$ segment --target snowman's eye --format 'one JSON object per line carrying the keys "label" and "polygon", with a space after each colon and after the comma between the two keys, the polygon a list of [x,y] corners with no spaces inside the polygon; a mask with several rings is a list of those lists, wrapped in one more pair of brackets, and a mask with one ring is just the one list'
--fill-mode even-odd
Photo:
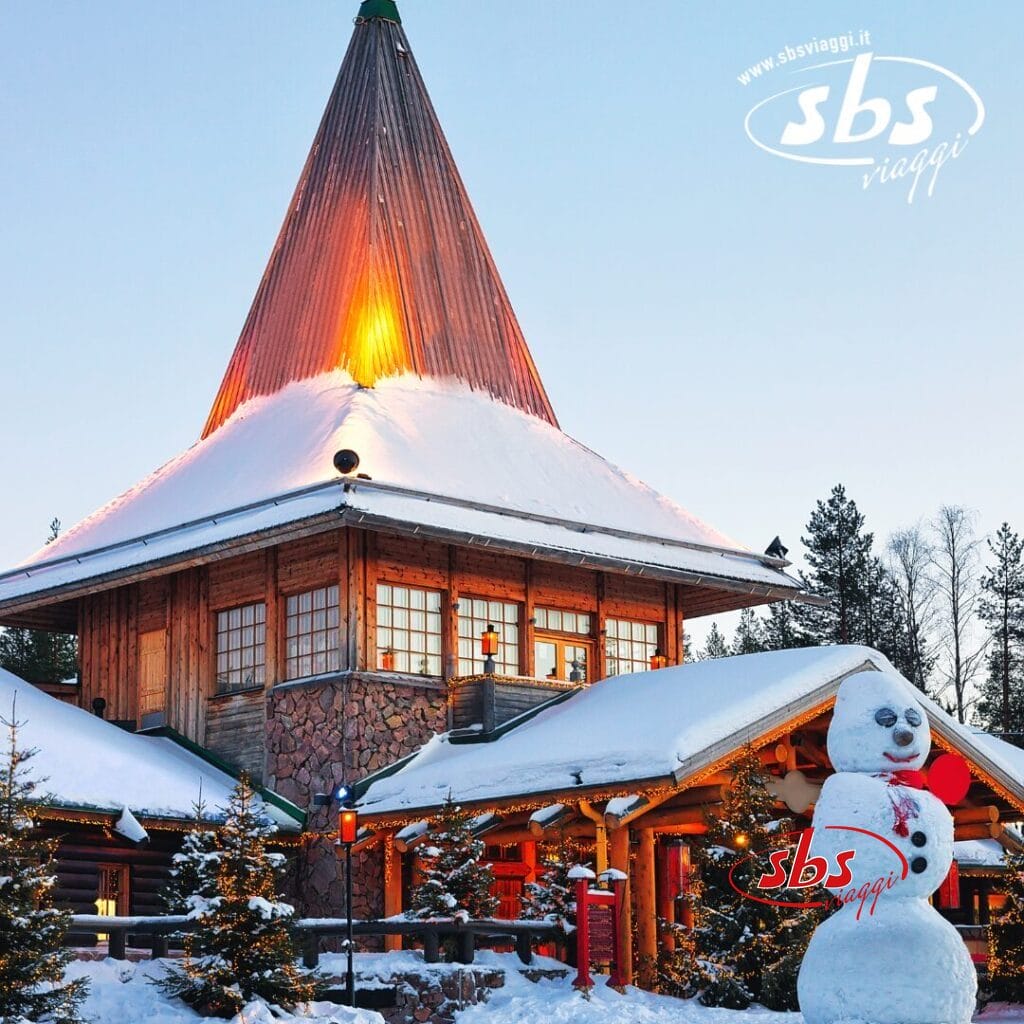
{"label": "snowman's eye", "polygon": [[878,710],[875,715],[875,721],[881,726],[888,728],[896,724],[898,716],[893,709],[885,707]]}
{"label": "snowman's eye", "polygon": [[905,712],[905,719],[911,726],[916,727],[920,725],[922,721],[920,713],[914,708],[908,708]]}

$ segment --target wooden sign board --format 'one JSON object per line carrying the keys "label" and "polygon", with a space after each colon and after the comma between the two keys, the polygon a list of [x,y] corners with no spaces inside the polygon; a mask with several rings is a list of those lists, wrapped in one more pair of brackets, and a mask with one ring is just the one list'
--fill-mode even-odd
{"label": "wooden sign board", "polygon": [[576,884],[577,975],[573,983],[576,988],[591,988],[594,983],[590,973],[591,963],[610,963],[612,968],[608,984],[614,987],[621,987],[622,945],[620,930],[621,912],[626,878],[619,872],[609,872],[610,889],[592,889],[593,872],[583,869],[574,869]]}

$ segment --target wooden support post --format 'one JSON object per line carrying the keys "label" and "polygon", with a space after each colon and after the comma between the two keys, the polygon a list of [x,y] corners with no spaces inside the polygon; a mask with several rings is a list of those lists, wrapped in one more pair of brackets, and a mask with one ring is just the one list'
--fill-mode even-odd
{"label": "wooden support post", "polygon": [[267,691],[281,681],[284,675],[279,657],[283,631],[281,617],[279,613],[278,578],[278,561],[276,548],[268,548],[265,554],[265,680]]}
{"label": "wooden support post", "polygon": [[[446,616],[444,620],[444,636],[441,641],[444,654],[444,672],[446,681],[459,676],[459,651],[458,618],[460,597],[459,588],[458,555],[454,546],[448,546],[448,599],[446,605]],[[449,719],[451,714],[451,708],[449,704]]]}
{"label": "wooden support post", "polygon": [[624,827],[611,832],[609,836],[609,851],[611,867],[624,873],[627,877],[619,911],[619,926],[622,944],[622,962],[619,966],[619,977],[624,985],[633,984],[632,927],[632,913],[630,867],[630,838],[629,829]]}
{"label": "wooden support post", "polygon": [[158,959],[166,958],[168,955],[168,939],[166,935],[153,935],[151,942],[151,959]]}
{"label": "wooden support post", "polygon": [[127,933],[125,929],[117,929],[108,932],[108,954],[110,958],[117,960],[126,960],[126,945]]}
{"label": "wooden support post", "polygon": [[599,875],[608,869],[609,864],[608,857],[608,833],[603,812],[597,811],[589,801],[581,800],[579,804],[580,813],[586,818],[594,823],[595,833],[595,850],[596,872]]}
{"label": "wooden support post", "polygon": [[471,931],[462,931],[457,934],[456,943],[457,949],[455,961],[462,964],[473,964],[475,957],[475,933]]}
{"label": "wooden support post", "polygon": [[[383,845],[384,863],[384,917],[392,917],[402,912],[401,870],[401,856],[395,849],[393,836],[388,836]],[[402,937],[398,935],[387,935],[384,939],[385,951],[393,951],[402,949]]]}
{"label": "wooden support post", "polygon": [[[675,901],[671,892],[658,890],[656,903],[658,919],[675,924]],[[656,847],[656,863],[658,876],[662,878],[667,877],[668,871],[667,864],[670,855],[668,847],[663,841]],[[675,949],[675,936],[671,929],[667,929],[661,940],[665,949],[671,951]]]}
{"label": "wooden support post", "polygon": [[310,931],[303,937],[302,944],[302,948],[303,966],[308,969],[315,969],[319,963],[319,939],[317,935],[314,931]]}
{"label": "wooden support post", "polygon": [[438,932],[434,930],[430,930],[425,933],[423,938],[424,946],[424,961],[427,963],[436,963],[440,961],[440,938]]}
{"label": "wooden support post", "polygon": [[516,950],[517,956],[523,964],[528,965],[532,962],[532,944],[531,935],[527,932],[520,932],[515,936]]}
{"label": "wooden support post", "polygon": [[536,673],[535,658],[535,644],[534,621],[535,610],[533,592],[533,577],[532,564],[528,559],[525,564],[524,583],[524,598],[525,620],[522,632],[522,648],[521,656],[522,674],[530,678],[534,678]]}
{"label": "wooden support post", "polygon": [[652,828],[640,828],[638,832],[639,843],[633,877],[637,923],[637,938],[639,961],[638,985],[650,991],[657,991],[657,916],[656,893],[655,834]]}

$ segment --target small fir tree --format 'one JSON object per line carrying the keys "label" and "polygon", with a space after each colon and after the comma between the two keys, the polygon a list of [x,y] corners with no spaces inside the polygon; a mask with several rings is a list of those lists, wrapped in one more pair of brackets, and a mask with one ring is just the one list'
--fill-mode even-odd
{"label": "small fir tree", "polygon": [[1016,1003],[1024,1003],[1024,853],[1007,853],[1007,872],[998,889],[1006,898],[1006,903],[993,918],[989,926],[989,950],[988,971],[993,999]]}
{"label": "small fir tree", "polygon": [[449,794],[431,830],[431,845],[422,850],[423,880],[412,893],[408,916],[419,919],[452,918],[463,920],[493,917],[500,902],[492,893],[493,874],[489,865],[481,862],[485,849],[485,842],[473,835],[471,827],[472,818],[457,805]]}
{"label": "small fir tree", "polygon": [[537,881],[526,884],[521,901],[523,918],[534,920],[544,920],[561,924],[564,930],[568,932],[575,928],[576,920],[575,883],[569,876],[569,871],[576,865],[582,863],[582,853],[580,844],[562,832],[557,843],[543,847]]}
{"label": "small fir tree", "polygon": [[75,956],[63,946],[71,920],[70,913],[53,906],[53,894],[56,879],[52,872],[57,843],[32,837],[32,809],[38,802],[37,785],[28,764],[35,752],[19,748],[16,704],[9,719],[0,717],[0,723],[7,731],[8,745],[0,770],[0,1021],[80,1024],[80,1007],[88,986],[83,978],[64,984],[64,970]]}
{"label": "small fir tree", "polygon": [[752,609],[747,608],[741,612],[739,623],[732,642],[731,651],[732,655],[741,655],[764,652],[767,648],[764,626],[761,620]]}
{"label": "small fir tree", "polygon": [[206,808],[201,793],[194,807],[194,824],[183,840],[182,849],[172,857],[172,866],[169,879],[160,896],[168,914],[196,916],[209,910],[211,900],[217,896],[217,875],[220,858],[217,830],[206,822]]}
{"label": "small fir tree", "polygon": [[[256,811],[254,790],[244,774],[231,794],[224,823],[217,830],[216,871],[216,894],[208,898],[198,892],[187,898],[199,929],[186,937],[184,964],[171,966],[159,983],[167,994],[178,996],[204,1014],[231,1017],[256,997],[288,1008],[311,1000],[317,992],[312,976],[298,969],[291,926],[294,910],[280,895],[285,858],[266,849],[267,839],[277,830]],[[202,868],[196,873],[201,886],[205,882]]]}
{"label": "small fir tree", "polygon": [[808,646],[808,639],[800,629],[795,617],[792,602],[776,602],[770,606],[763,623],[762,634],[765,650],[783,650]]}
{"label": "small fir tree", "polygon": [[[748,748],[734,770],[734,780],[721,810],[707,816],[708,832],[691,850],[697,873],[688,900],[694,916],[692,939],[695,964],[689,991],[698,994],[703,1005],[745,1010],[754,1001],[774,1010],[796,1010],[796,977],[803,954],[822,913],[814,909],[778,907],[744,898],[729,883],[729,871],[734,868],[733,881],[745,892],[755,891],[755,881],[768,866],[767,852],[790,844],[791,821],[781,818],[765,785],[769,778],[755,752]],[[771,894],[782,902],[808,902],[816,899],[805,889],[794,891],[782,889]]]}
{"label": "small fir tree", "polygon": [[713,623],[707,635],[705,645],[700,655],[700,660],[706,660],[727,657],[730,653],[728,643],[719,628],[717,623]]}

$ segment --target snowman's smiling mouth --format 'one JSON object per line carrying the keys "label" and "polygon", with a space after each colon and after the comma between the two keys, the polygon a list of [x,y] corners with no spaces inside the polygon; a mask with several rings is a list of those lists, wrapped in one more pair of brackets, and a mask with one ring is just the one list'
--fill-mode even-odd
{"label": "snowman's smiling mouth", "polygon": [[911,762],[919,756],[916,752],[906,756],[897,756],[884,751],[884,757],[891,762],[899,764],[903,764]]}

